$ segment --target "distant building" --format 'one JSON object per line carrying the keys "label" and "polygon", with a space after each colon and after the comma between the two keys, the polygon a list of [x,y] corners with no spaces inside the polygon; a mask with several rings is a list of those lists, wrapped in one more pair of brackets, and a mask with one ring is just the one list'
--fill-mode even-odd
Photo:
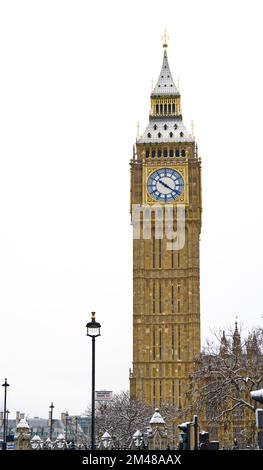
{"label": "distant building", "polygon": [[[67,421],[67,440],[76,442],[85,443],[89,443],[91,424],[91,416],[79,416],[68,416]],[[32,418],[27,418],[27,422],[31,431],[32,437],[36,434],[43,440],[47,439],[50,434],[50,420],[48,419],[37,417]],[[61,419],[53,419],[53,426],[52,435],[54,440],[61,434],[66,434],[66,417],[65,413],[61,413]],[[7,429],[7,440],[13,441],[17,425],[20,420],[25,418],[25,414],[18,411],[16,414],[16,419],[12,419],[8,420]],[[3,411],[0,414],[0,441],[3,437]]]}

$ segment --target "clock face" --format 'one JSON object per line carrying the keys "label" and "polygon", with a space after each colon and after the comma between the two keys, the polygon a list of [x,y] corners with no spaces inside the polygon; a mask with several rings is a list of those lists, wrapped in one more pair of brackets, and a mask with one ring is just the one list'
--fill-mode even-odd
{"label": "clock face", "polygon": [[184,188],[184,181],[182,176],[176,170],[168,168],[163,168],[157,170],[151,174],[148,178],[147,185],[147,189],[149,194],[153,199],[157,201],[168,202],[176,200],[183,192]]}

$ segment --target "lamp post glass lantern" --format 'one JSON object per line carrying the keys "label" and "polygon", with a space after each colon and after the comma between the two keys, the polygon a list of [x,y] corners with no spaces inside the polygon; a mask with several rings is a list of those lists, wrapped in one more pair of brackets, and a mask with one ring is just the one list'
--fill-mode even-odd
{"label": "lamp post glass lantern", "polygon": [[100,336],[100,331],[101,325],[95,319],[96,314],[97,313],[93,312],[91,314],[91,322],[87,323],[86,327],[87,329],[87,336],[89,336],[93,338]]}
{"label": "lamp post glass lantern", "polygon": [[87,323],[86,327],[87,329],[87,336],[91,337],[92,339],[92,406],[91,427],[91,449],[95,451],[95,338],[99,336],[100,336],[100,331],[101,325],[95,319],[95,312],[91,312],[91,322]]}

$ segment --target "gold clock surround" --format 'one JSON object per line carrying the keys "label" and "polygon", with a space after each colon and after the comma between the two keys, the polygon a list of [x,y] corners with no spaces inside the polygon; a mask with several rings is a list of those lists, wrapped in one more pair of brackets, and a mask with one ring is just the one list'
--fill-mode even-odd
{"label": "gold clock surround", "polygon": [[[144,165],[143,172],[143,183],[142,187],[143,191],[143,204],[151,205],[162,204],[172,204],[174,205],[179,204],[183,204],[187,205],[189,200],[188,193],[189,193],[188,188],[188,168],[187,164],[170,164],[169,165],[167,161],[166,165],[162,164],[148,166],[150,165]],[[157,201],[152,198],[149,194],[147,188],[147,184],[149,176],[156,171],[162,168],[170,168],[177,171],[182,177],[184,181],[184,189],[181,195],[175,200],[167,202]]]}

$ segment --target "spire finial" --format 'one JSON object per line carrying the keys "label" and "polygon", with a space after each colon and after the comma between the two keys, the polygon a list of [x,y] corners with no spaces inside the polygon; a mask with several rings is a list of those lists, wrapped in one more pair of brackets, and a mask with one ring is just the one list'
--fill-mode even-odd
{"label": "spire finial", "polygon": [[137,138],[141,137],[140,136],[140,129],[139,120],[137,123]]}
{"label": "spire finial", "polygon": [[180,89],[180,80],[178,76],[177,81],[177,87],[179,91]]}
{"label": "spire finial", "polygon": [[195,121],[191,120],[191,133],[194,138],[194,122]]}
{"label": "spire finial", "polygon": [[166,48],[168,47],[168,43],[169,37],[167,34],[167,32],[165,28],[164,33],[162,37],[163,43],[163,47]]}

